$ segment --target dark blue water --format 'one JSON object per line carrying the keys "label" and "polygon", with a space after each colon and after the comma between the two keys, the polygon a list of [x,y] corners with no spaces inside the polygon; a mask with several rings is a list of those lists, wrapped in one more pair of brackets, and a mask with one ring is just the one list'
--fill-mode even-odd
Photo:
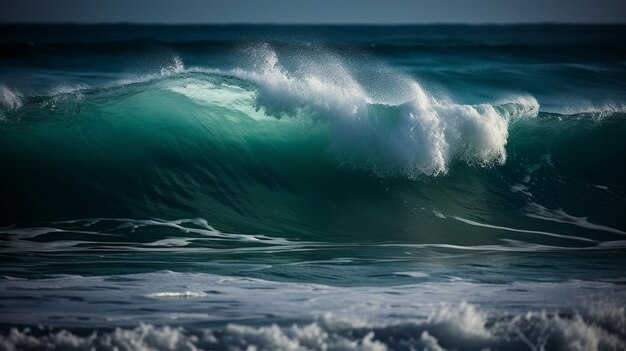
{"label": "dark blue water", "polygon": [[626,192],[626,43],[623,26],[400,26],[396,27],[312,26],[0,26],[0,321],[0,349],[94,349],[363,350],[618,350],[626,348],[625,278]]}

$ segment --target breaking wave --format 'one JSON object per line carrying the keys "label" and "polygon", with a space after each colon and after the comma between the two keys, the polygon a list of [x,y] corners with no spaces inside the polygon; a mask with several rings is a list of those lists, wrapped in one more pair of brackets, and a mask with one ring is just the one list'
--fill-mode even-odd
{"label": "breaking wave", "polygon": [[[274,222],[279,214],[300,227],[307,197],[328,196],[329,201],[355,203],[360,195],[390,192],[420,199],[417,208],[446,209],[437,199],[450,196],[451,188],[461,197],[483,196],[481,186],[489,188],[489,194],[510,202],[510,192],[525,194],[550,179],[533,177],[532,164],[548,154],[554,162],[543,169],[565,179],[574,192],[611,185],[612,201],[618,201],[623,191],[620,180],[626,170],[612,166],[608,160],[619,159],[623,144],[620,133],[626,126],[618,109],[601,118],[539,112],[539,103],[531,96],[517,96],[497,103],[472,105],[455,103],[446,97],[429,93],[411,78],[391,72],[384,86],[362,82],[337,58],[328,54],[318,61],[282,62],[268,44],[254,48],[254,63],[250,68],[225,70],[188,67],[178,58],[155,74],[96,88],[81,86],[59,89],[52,96],[24,97],[2,86],[3,120],[0,161],[14,166],[6,170],[2,191],[14,200],[1,215],[2,223],[98,217],[163,218],[202,217],[230,232],[247,231],[251,226],[233,227],[233,223],[251,224],[255,231],[268,229],[255,227],[264,220]],[[539,202],[546,208],[569,208],[568,204],[550,200]],[[624,231],[616,216],[608,215],[615,234]],[[446,214],[474,220],[463,210],[451,208]],[[9,185],[18,181],[24,185],[20,192]],[[473,183],[458,178],[461,173],[472,177]],[[388,82],[392,80],[394,94],[388,95]],[[460,191],[470,183],[479,187]],[[60,197],[66,199],[60,207],[56,200]],[[48,177],[32,177],[42,171]],[[32,192],[33,203],[24,192]],[[600,170],[592,174],[585,169]]]}
{"label": "breaking wave", "polygon": [[[106,94],[108,104],[135,92],[139,83],[142,93],[165,89],[185,96],[210,108],[225,107],[253,114],[257,111],[274,118],[289,116],[311,123],[329,124],[331,138],[328,142],[328,150],[339,162],[357,169],[366,169],[380,176],[402,175],[411,178],[421,175],[446,174],[453,159],[460,159],[475,165],[486,166],[505,163],[509,122],[521,117],[537,115],[539,106],[533,97],[520,97],[496,106],[487,104],[475,105],[461,105],[433,97],[423,90],[417,82],[401,75],[396,76],[397,90],[402,91],[404,102],[395,104],[379,98],[375,92],[364,88],[337,59],[320,63],[308,62],[293,73],[281,66],[275,52],[265,45],[256,50],[260,60],[253,72],[240,69],[224,71],[193,68],[186,70],[181,60],[176,58],[171,66],[164,67],[159,75],[147,76],[109,89],[59,88],[52,98],[55,102],[73,94],[88,94],[93,101]],[[22,106],[19,97],[3,87],[3,104],[12,109]]]}

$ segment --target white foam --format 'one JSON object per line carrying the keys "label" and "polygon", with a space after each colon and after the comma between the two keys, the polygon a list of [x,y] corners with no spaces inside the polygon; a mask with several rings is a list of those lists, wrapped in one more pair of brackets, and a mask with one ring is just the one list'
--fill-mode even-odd
{"label": "white foam", "polygon": [[401,276],[403,276],[415,278],[425,278],[430,276],[429,274],[424,272],[413,271],[411,272],[395,272],[394,275]]}
{"label": "white foam", "polygon": [[9,89],[6,85],[0,83],[0,106],[2,109],[0,109],[0,120],[5,118],[4,115],[3,109],[10,111],[18,109],[23,106],[22,98],[21,94],[17,91]]}
{"label": "white foam", "polygon": [[455,219],[464,223],[474,226],[482,227],[500,230],[522,233],[533,234],[555,237],[563,239],[575,240],[579,241],[592,242],[598,242],[591,239],[580,237],[560,234],[542,231],[530,230],[512,228],[481,223],[463,218],[459,217],[452,217]]}
{"label": "white foam", "polygon": [[586,217],[578,217],[568,214],[561,208],[554,210],[549,209],[541,205],[534,202],[530,202],[527,207],[527,211],[526,216],[533,218],[550,221],[569,224],[588,229],[610,232],[617,234],[626,235],[626,232],[618,229],[603,225],[589,222]]}
{"label": "white foam", "polygon": [[160,71],[161,76],[169,76],[169,75],[181,73],[185,71],[185,67],[180,57],[176,56],[175,56],[171,65],[162,68]]}
{"label": "white foam", "polygon": [[417,82],[398,74],[398,82],[411,98],[402,104],[389,104],[386,99],[378,99],[365,90],[342,64],[340,60],[326,57],[321,62],[309,60],[294,72],[288,71],[280,65],[278,55],[266,44],[258,49],[256,54],[261,60],[254,72],[237,68],[227,73],[251,82],[259,87],[256,97],[257,106],[262,106],[268,114],[276,116],[287,115],[303,116],[331,124],[332,138],[329,150],[339,161],[354,168],[368,169],[381,176],[402,175],[412,178],[422,174],[435,175],[446,173],[453,159],[460,159],[472,164],[486,166],[505,163],[509,120],[524,115],[536,115],[539,106],[534,98],[524,97],[499,108],[486,104],[473,106],[456,104],[428,95]]}
{"label": "white foam", "polygon": [[593,103],[586,101],[577,101],[576,103],[572,103],[561,109],[559,112],[570,115],[581,115],[584,117],[589,117],[596,121],[600,121],[605,118],[610,117],[616,114],[621,114],[626,113],[626,104],[620,102],[608,101],[601,103]]}
{"label": "white foam", "polygon": [[159,298],[188,298],[205,297],[208,295],[207,294],[201,291],[183,291],[181,292],[160,292],[152,293],[147,295],[148,297]]}
{"label": "white foam", "polygon": [[540,350],[551,349],[580,351],[619,350],[626,348],[623,326],[625,322],[623,306],[607,305],[602,310],[577,312],[570,316],[538,311],[507,315],[490,314],[481,310],[475,305],[464,302],[460,304],[442,304],[425,318],[399,323],[371,323],[355,318],[338,318],[330,314],[308,323],[256,325],[228,324],[222,327],[196,329],[188,327],[156,326],[142,323],[134,328],[117,328],[111,332],[105,330],[81,336],[65,329],[48,329],[14,328],[0,334],[0,348],[7,350],[85,350],[89,349],[112,350],[286,350],[300,351],[317,350],[339,351],[364,350],[375,351],[398,350],[427,350],[434,351],[471,349]]}
{"label": "white foam", "polygon": [[434,324],[440,324],[447,323],[452,327],[454,334],[458,333],[466,335],[472,335],[485,338],[490,336],[490,332],[485,327],[487,322],[487,318],[485,314],[478,311],[475,306],[466,302],[463,302],[458,305],[442,304],[440,308],[434,310],[428,318],[428,322]]}

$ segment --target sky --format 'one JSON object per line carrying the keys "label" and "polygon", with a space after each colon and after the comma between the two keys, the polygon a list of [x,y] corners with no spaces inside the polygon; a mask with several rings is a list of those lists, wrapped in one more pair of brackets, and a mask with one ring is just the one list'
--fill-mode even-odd
{"label": "sky", "polygon": [[140,23],[279,23],[327,24],[334,23],[357,24],[464,23],[626,23],[626,0],[312,0],[308,1],[290,0],[225,0],[221,1],[207,0],[0,0],[0,23],[44,22],[49,23],[117,23],[121,22]]}

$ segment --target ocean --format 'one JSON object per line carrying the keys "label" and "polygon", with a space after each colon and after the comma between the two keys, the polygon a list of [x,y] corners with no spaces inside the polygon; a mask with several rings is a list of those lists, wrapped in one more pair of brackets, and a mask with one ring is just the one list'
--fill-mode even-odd
{"label": "ocean", "polygon": [[626,29],[618,25],[527,25],[311,26],[1,25],[0,38],[0,350],[625,350],[626,344]]}

